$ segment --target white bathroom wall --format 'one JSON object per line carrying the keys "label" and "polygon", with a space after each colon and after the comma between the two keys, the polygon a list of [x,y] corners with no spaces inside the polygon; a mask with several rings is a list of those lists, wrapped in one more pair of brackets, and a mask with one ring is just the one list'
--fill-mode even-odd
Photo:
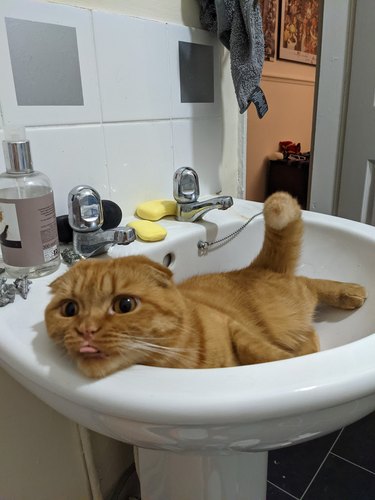
{"label": "white bathroom wall", "polygon": [[[220,81],[223,111],[222,118],[222,125],[223,129],[221,149],[217,152],[220,158],[219,167],[220,177],[223,193],[243,198],[245,194],[246,172],[246,129],[247,125],[246,114],[240,116],[230,70],[230,61],[229,52],[220,47],[221,61],[221,76]],[[199,11],[199,2],[190,0],[87,0],[39,0],[46,2],[53,2],[77,6],[83,8],[124,14],[136,17],[161,21],[191,27],[200,28]],[[196,148],[190,148],[190,153]],[[198,151],[194,156],[200,156]]]}
{"label": "white bathroom wall", "polygon": [[[67,213],[66,199],[69,191],[74,185],[81,183],[92,184],[103,196],[118,203],[126,214],[132,214],[138,203],[154,198],[172,198],[172,171],[183,165],[193,166],[199,172],[202,194],[215,193],[222,190],[220,172],[223,168],[223,113],[221,83],[221,60],[224,50],[212,35],[199,29],[110,12],[104,12],[27,0],[3,0],[0,5],[0,56],[3,63],[0,84],[0,102],[4,126],[25,125],[27,136],[30,140],[35,167],[50,176],[54,188],[57,214]],[[20,105],[14,80],[4,17],[43,23],[49,26],[72,27],[76,33],[83,101],[82,105],[64,105],[56,104]],[[213,48],[214,102],[181,102],[178,46],[179,40]],[[40,80],[39,87],[46,86],[39,93],[43,96],[48,94],[47,77]],[[55,86],[69,85],[64,73],[60,80],[56,80]],[[231,194],[237,195],[236,183],[232,182]],[[38,76],[30,77],[30,87]],[[200,79],[202,74],[196,74],[193,79]]]}
{"label": "white bathroom wall", "polygon": [[194,27],[200,28],[199,13],[198,2],[186,0],[106,0],[40,0],[46,2],[53,2],[63,4],[67,4],[82,8],[126,14],[132,16],[156,20]]}

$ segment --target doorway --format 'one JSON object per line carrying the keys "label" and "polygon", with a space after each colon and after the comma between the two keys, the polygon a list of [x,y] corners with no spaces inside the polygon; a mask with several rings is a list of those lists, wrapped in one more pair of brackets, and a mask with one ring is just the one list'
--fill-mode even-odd
{"label": "doorway", "polygon": [[288,140],[301,145],[301,152],[310,152],[311,146],[315,84],[315,67],[300,64],[281,61],[270,62],[266,61],[263,73],[262,88],[265,93],[270,109],[261,121],[253,107],[249,107],[247,119],[247,154],[246,199],[263,202],[266,195],[267,172],[269,165],[269,159],[275,152],[279,152],[279,142]]}
{"label": "doorway", "polygon": [[[249,107],[247,115],[247,152],[246,199],[263,202],[267,194],[267,182],[269,167],[269,161],[273,156],[275,152],[279,152],[279,141],[291,141],[300,145],[301,153],[310,152],[312,131],[316,69],[315,65],[298,62],[299,52],[290,50],[290,57],[283,54],[283,59],[276,57],[276,54],[264,63],[261,86],[267,98],[269,109],[263,119],[259,120],[254,107]],[[264,9],[276,4],[284,11],[280,13],[281,21],[294,7],[299,9],[299,15],[303,17],[304,9],[311,6],[312,2],[297,1],[288,3],[263,0]],[[275,44],[282,44],[275,34]],[[263,9],[263,21],[268,17]]]}

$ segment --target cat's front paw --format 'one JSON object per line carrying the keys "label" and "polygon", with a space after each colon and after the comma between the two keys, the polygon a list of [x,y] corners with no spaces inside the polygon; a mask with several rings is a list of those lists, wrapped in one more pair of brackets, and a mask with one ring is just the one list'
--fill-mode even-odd
{"label": "cat's front paw", "polygon": [[301,209],[296,199],[286,192],[280,192],[273,193],[265,202],[263,212],[264,218],[267,224],[274,229],[278,230],[282,229],[292,222],[301,218]]}

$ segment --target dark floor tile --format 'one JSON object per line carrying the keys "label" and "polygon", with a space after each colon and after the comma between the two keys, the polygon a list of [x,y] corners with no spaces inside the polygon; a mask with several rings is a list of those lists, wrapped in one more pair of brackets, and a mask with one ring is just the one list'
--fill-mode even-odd
{"label": "dark floor tile", "polygon": [[302,500],[315,500],[319,499],[330,500],[374,500],[375,496],[375,475],[364,470],[334,455],[330,454],[325,462]]}
{"label": "dark floor tile", "polygon": [[345,428],[332,451],[338,455],[372,471],[375,472],[375,413],[373,413],[368,416],[353,424]]}
{"label": "dark floor tile", "polygon": [[299,498],[306,489],[339,434],[339,431],[317,439],[301,444],[282,449],[269,452],[268,467],[268,480],[286,491]]}
{"label": "dark floor tile", "polygon": [[267,487],[266,500],[293,500],[296,498],[281,490],[275,486],[268,482]]}

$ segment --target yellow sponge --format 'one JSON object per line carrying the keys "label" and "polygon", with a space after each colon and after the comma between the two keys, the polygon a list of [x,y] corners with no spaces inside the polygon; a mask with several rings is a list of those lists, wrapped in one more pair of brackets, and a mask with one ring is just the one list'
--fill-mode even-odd
{"label": "yellow sponge", "polygon": [[150,242],[163,240],[167,234],[166,229],[159,224],[146,220],[136,220],[126,224],[135,230],[137,237],[145,241],[150,241]]}
{"label": "yellow sponge", "polygon": [[153,200],[140,204],[136,209],[136,215],[143,219],[150,221],[155,221],[167,216],[174,215],[176,214],[176,201],[170,200]]}

